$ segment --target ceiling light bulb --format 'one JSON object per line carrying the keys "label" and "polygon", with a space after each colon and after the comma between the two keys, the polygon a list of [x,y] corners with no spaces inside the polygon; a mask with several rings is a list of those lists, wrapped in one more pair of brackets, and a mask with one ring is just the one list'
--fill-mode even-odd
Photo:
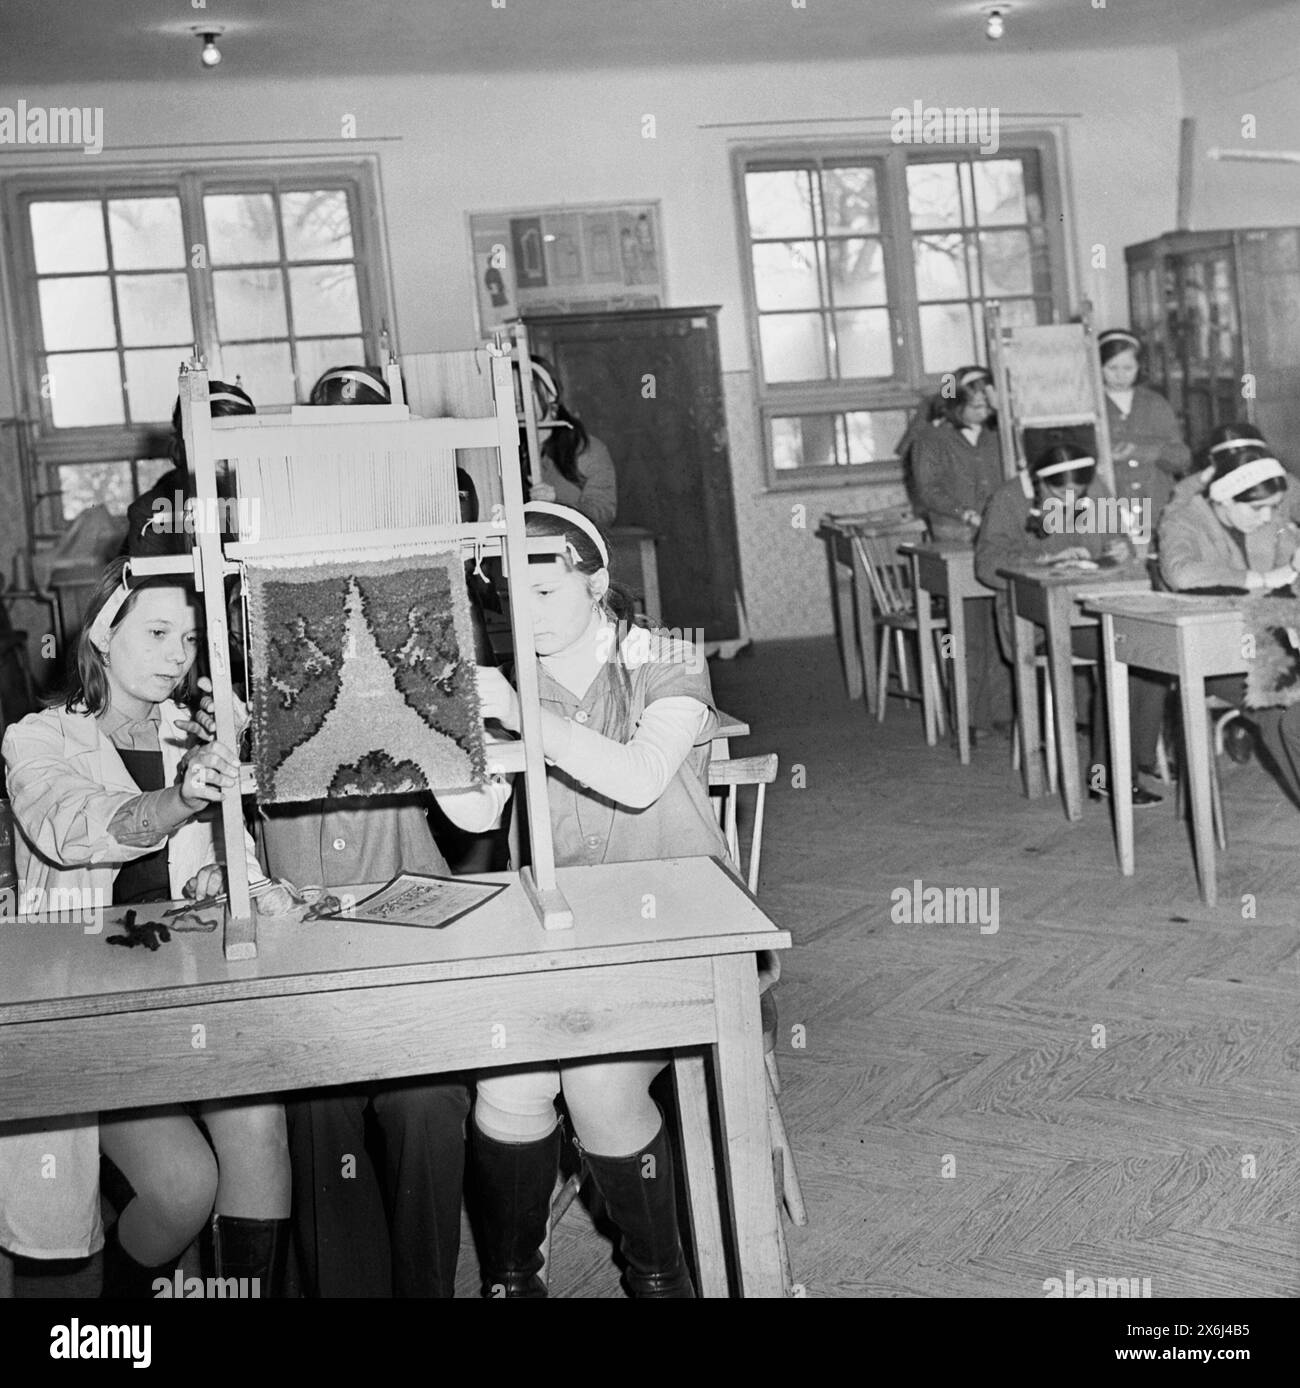
{"label": "ceiling light bulb", "polygon": [[986,26],[985,31],[987,39],[994,41],[1000,40],[1004,36],[1005,30],[1005,19],[1006,7],[991,7],[985,10],[986,18]]}
{"label": "ceiling light bulb", "polygon": [[204,45],[201,54],[201,61],[205,67],[214,67],[222,61],[222,55],[216,44],[214,35],[210,34],[203,35]]}

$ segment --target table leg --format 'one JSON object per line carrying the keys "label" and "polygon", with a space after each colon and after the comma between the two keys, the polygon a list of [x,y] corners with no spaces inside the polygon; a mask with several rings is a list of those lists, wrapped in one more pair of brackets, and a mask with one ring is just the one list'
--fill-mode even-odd
{"label": "table leg", "polygon": [[858,545],[851,543],[854,607],[857,626],[858,646],[860,653],[857,675],[861,680],[861,664],[865,661],[867,669],[865,684],[866,695],[869,712],[877,714],[876,691],[872,676],[875,660],[877,631],[875,622],[871,583],[866,571]]}
{"label": "table leg", "polygon": [[1081,819],[1083,812],[1076,725],[1077,717],[1071,645],[1071,616],[1074,603],[1069,593],[1050,589],[1047,595],[1047,653],[1056,711],[1056,733],[1062,786],[1067,816],[1072,822]]}
{"label": "table leg", "polygon": [[949,592],[947,596],[949,615],[949,631],[952,656],[951,663],[956,712],[959,755],[962,765],[968,765],[970,761],[968,672],[965,653],[966,645],[966,633],[964,611],[964,599],[954,596]]}
{"label": "table leg", "polygon": [[920,585],[917,560],[914,554],[911,559],[917,630],[917,638],[924,725],[927,745],[934,747],[937,740],[937,713],[934,706],[937,687],[936,661],[933,640],[934,630],[931,594]]}
{"label": "table leg", "polygon": [[757,971],[754,955],[715,956],[713,965],[717,1035],[716,1056],[719,1101],[741,1296],[779,1298],[785,1294],[776,1222],[779,1217],[773,1171],[758,999]]}
{"label": "table leg", "polygon": [[1119,659],[1115,648],[1114,619],[1110,613],[1103,613],[1101,620],[1101,651],[1103,663],[1108,723],[1111,773],[1110,791],[1114,808],[1117,848],[1121,873],[1125,876],[1134,875],[1134,857],[1131,754],[1129,712],[1128,666]]}
{"label": "table leg", "polygon": [[1021,767],[1026,797],[1035,799],[1043,794],[1043,780],[1040,759],[1041,734],[1039,721],[1038,696],[1034,655],[1037,629],[1033,623],[1019,617],[1016,608],[1014,583],[1009,588],[1018,725],[1021,748]]}
{"label": "table leg", "polygon": [[1183,669],[1180,673],[1180,697],[1193,824],[1194,847],[1201,898],[1207,905],[1215,906],[1217,898],[1215,846],[1212,818],[1209,759],[1211,755],[1205,706],[1204,679],[1200,672]]}
{"label": "table leg", "polygon": [[674,1054],[673,1069],[681,1129],[685,1182],[688,1193],[699,1295],[703,1298],[727,1298],[728,1288],[725,1249],[718,1196],[717,1176],[710,1124],[704,1054],[698,1051],[679,1051]]}
{"label": "table leg", "polygon": [[[851,575],[845,574],[836,554],[836,536],[827,536],[826,541],[831,592],[836,606],[838,643],[848,696],[852,701],[863,697],[862,657],[854,650],[855,626]],[[868,707],[874,711],[874,695],[868,682],[869,700]]]}

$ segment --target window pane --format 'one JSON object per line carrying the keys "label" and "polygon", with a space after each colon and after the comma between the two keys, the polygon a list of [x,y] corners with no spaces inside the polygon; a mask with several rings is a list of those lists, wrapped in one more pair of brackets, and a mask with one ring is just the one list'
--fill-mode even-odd
{"label": "window pane", "polygon": [[816,243],[812,241],[791,241],[756,245],[752,247],[757,304],[760,311],[798,308],[819,307],[821,302],[816,262]]}
{"label": "window pane", "polygon": [[93,201],[34,202],[30,207],[30,220],[37,272],[41,274],[104,270],[108,265],[103,228],[101,202]]}
{"label": "window pane", "polygon": [[204,197],[205,220],[207,225],[209,258],[213,265],[274,261],[280,260],[279,244],[276,230],[273,200],[269,193],[208,195]]}
{"label": "window pane", "polygon": [[114,266],[117,270],[179,268],[186,264],[179,200],[170,196],[126,199],[111,199],[108,204],[109,223]]}
{"label": "window pane", "polygon": [[778,418],[771,420],[772,453],[775,467],[784,470],[802,467],[827,466],[836,464],[836,416],[831,413],[802,416]]}
{"label": "window pane", "polygon": [[759,323],[764,376],[768,382],[822,379],[827,377],[824,335],[820,314],[794,314],[761,317]]}
{"label": "window pane", "polygon": [[119,364],[116,351],[47,357],[47,368],[50,378],[52,419],[55,427],[81,427],[124,422],[124,408]]}
{"label": "window pane", "polygon": [[105,276],[45,279],[38,282],[41,319],[46,349],[55,351],[116,345],[109,278]]}
{"label": "window pane", "polygon": [[115,515],[124,515],[134,496],[130,462],[102,462],[98,463],[59,466],[58,471],[64,519],[70,521],[82,512],[96,505],[103,504]]}
{"label": "window pane", "polygon": [[309,397],[311,388],[318,378],[331,368],[365,363],[365,347],[361,338],[329,338],[325,339],[299,340],[297,344],[297,354],[301,387],[301,399],[305,402]]}
{"label": "window pane", "polygon": [[961,201],[958,188],[956,163],[911,163],[907,168],[908,203],[911,223],[914,229],[925,229],[934,227],[959,226],[963,224]]}
{"label": "window pane", "polygon": [[138,494],[148,490],[165,475],[173,469],[175,465],[170,458],[136,460]]}
{"label": "window pane", "polygon": [[845,415],[849,463],[857,464],[894,458],[897,454],[897,445],[908,428],[908,412],[903,410],[852,411]]}
{"label": "window pane", "polygon": [[752,172],[746,174],[746,190],[750,235],[755,238],[794,236],[809,236],[813,234],[813,184],[811,171],[806,170],[784,170],[771,172]]}
{"label": "window pane", "polygon": [[824,170],[822,176],[822,183],[827,235],[878,231],[880,227],[878,194],[874,169],[866,167],[843,167]]}
{"label": "window pane", "polygon": [[936,374],[975,359],[977,355],[970,306],[960,304],[922,305],[919,312],[924,370],[929,374]]}
{"label": "window pane", "polygon": [[282,337],[288,332],[282,277],[280,270],[245,270],[219,271],[212,274],[219,333],[222,339],[241,339]]}
{"label": "window pane", "polygon": [[979,240],[983,275],[983,290],[985,298],[996,298],[1006,295],[1032,293],[1035,288],[1030,265],[1030,247],[1028,233],[1023,231],[981,233]]}
{"label": "window pane", "polygon": [[295,334],[358,333],[361,327],[361,320],[355,266],[348,264],[290,268],[289,275]]}
{"label": "window pane", "polygon": [[1023,173],[1020,159],[974,161],[972,166],[976,207],[980,224],[984,226],[1023,224],[1028,220]]}
{"label": "window pane", "polygon": [[893,347],[889,312],[885,308],[835,313],[835,323],[839,355],[839,374],[841,378],[877,378],[893,376]]}
{"label": "window pane", "polygon": [[833,301],[838,305],[885,304],[888,298],[886,285],[883,244],[875,238],[830,241],[826,243]]}
{"label": "window pane", "polygon": [[147,345],[169,343],[189,344],[193,339],[187,277],[183,274],[124,275],[117,278],[118,300],[123,345]]}
{"label": "window pane", "polygon": [[917,291],[920,300],[951,299],[967,297],[971,293],[966,262],[965,239],[962,235],[916,237],[913,242]]}
{"label": "window pane", "polygon": [[125,356],[127,393],[132,422],[170,420],[176,400],[180,365],[189,352],[177,346],[145,351],[126,351]]}
{"label": "window pane", "polygon": [[342,189],[283,193],[281,203],[286,256],[292,260],[349,259],[353,257],[353,244],[347,195]]}
{"label": "window pane", "polygon": [[224,344],[222,351],[223,368],[230,380],[237,374],[242,380],[242,386],[260,411],[272,406],[294,404],[296,399],[289,344],[283,341],[274,343]]}

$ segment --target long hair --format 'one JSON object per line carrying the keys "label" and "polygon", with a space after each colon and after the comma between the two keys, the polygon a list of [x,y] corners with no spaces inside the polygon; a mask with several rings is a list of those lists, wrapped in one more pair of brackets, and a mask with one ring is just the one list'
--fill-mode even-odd
{"label": "long hair", "polygon": [[[563,386],[555,369],[547,359],[532,353],[531,361],[545,370],[554,382],[556,387],[554,414],[556,419],[570,427],[547,430],[541,444],[541,454],[552,462],[560,476],[574,486],[582,487],[587,480],[577,464],[578,457],[588,449],[589,435],[581,420],[563,404]],[[521,430],[521,453],[526,452],[527,442],[525,433]]]}
{"label": "long hair", "polygon": [[[90,640],[90,631],[98,615],[120,586],[127,558],[120,557],[113,560],[104,571],[89,601],[81,628],[69,652],[65,687],[45,700],[48,707],[62,703],[68,713],[84,712],[96,717],[109,707],[111,690],[103,655]],[[154,575],[130,584],[130,594],[112,622],[110,630],[115,630],[136,605],[139,593],[147,588],[178,587],[189,591],[190,586],[177,575]],[[171,696],[179,703],[192,704],[198,697],[199,660],[195,660]]]}

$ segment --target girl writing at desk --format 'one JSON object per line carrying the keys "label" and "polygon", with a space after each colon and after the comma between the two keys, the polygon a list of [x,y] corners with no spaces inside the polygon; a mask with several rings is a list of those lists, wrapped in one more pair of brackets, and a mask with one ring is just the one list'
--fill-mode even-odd
{"label": "girl writing at desk", "polygon": [[[526,506],[528,534],[562,537],[565,554],[543,556],[529,565],[548,784],[556,863],[562,866],[714,855],[725,859],[726,847],[706,794],[709,745],[717,717],[703,654],[689,644],[627,626],[631,602],[610,586],[606,540],[589,518],[566,506],[531,503]],[[650,1094],[650,1083],[668,1061],[658,1054],[485,1072],[478,1079],[471,1143],[482,1202],[484,1294],[526,1299],[547,1294],[537,1275],[558,1162],[559,1138],[554,1100],[563,1092],[577,1141],[622,1238],[629,1288],[639,1298],[690,1298],[695,1294],[679,1240],[671,1151],[663,1116]],[[518,696],[498,670],[479,671],[484,716],[515,732],[520,724]]]}
{"label": "girl writing at desk", "polygon": [[[193,593],[169,576],[129,584],[124,560],[109,567],[90,602],[76,648],[70,691],[62,704],[28,716],[5,732],[3,752],[15,823],[17,871],[24,892],[87,891],[114,905],[216,895],[223,881],[211,825],[201,814],[238,780],[239,766],[230,749],[215,741],[195,748],[191,736],[206,734],[177,699],[194,697],[199,640]],[[85,1257],[104,1244],[105,1296],[150,1297],[156,1277],[170,1278],[174,1265],[215,1207],[214,1242],[218,1277],[259,1277],[263,1295],[275,1295],[283,1271],[290,1196],[283,1110],[277,1102],[243,1099],[82,1116],[51,1130],[0,1136],[0,1246],[18,1255],[41,1258]],[[105,1244],[99,1218],[100,1151],[123,1178],[125,1204]],[[55,1154],[59,1180],[41,1179],[45,1153]]]}

